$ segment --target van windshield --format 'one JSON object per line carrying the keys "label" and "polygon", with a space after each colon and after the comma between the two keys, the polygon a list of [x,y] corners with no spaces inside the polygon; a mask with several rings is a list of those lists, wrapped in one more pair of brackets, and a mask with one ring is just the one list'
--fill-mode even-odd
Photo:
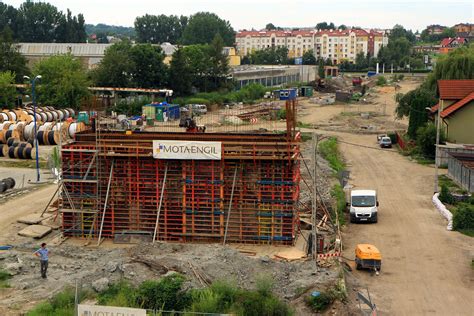
{"label": "van windshield", "polygon": [[375,197],[373,196],[352,196],[352,206],[355,207],[371,207],[375,206]]}

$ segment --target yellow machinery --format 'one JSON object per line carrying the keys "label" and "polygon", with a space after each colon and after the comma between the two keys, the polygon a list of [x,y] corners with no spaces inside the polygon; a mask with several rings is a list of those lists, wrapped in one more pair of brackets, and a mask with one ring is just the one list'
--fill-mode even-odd
{"label": "yellow machinery", "polygon": [[355,257],[356,269],[360,269],[364,268],[373,269],[378,272],[381,268],[381,260],[382,258],[380,252],[374,245],[366,244],[358,244],[355,250]]}

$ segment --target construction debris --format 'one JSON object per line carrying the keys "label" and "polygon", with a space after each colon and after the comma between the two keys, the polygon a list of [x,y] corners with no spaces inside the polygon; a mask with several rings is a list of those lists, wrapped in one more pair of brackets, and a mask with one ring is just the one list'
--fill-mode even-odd
{"label": "construction debris", "polygon": [[18,235],[26,237],[30,237],[35,238],[37,239],[42,238],[48,234],[52,231],[52,228],[47,226],[41,225],[31,225],[26,227],[18,232]]}

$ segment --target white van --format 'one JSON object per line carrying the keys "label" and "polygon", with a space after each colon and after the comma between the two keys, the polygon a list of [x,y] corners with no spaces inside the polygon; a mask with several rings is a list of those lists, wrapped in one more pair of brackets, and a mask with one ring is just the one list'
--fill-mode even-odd
{"label": "white van", "polygon": [[350,207],[350,220],[352,223],[357,222],[371,222],[376,223],[378,215],[378,207],[379,203],[377,198],[377,194],[375,190],[351,190],[350,202],[346,204]]}

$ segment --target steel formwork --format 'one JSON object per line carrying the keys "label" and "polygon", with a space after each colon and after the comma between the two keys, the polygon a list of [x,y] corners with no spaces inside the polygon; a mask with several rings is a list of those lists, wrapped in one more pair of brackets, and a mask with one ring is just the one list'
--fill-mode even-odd
{"label": "steel formwork", "polygon": [[[156,230],[156,240],[183,242],[225,242],[292,244],[295,238],[298,219],[296,208],[299,191],[300,174],[298,157],[299,149],[299,137],[273,134],[196,134],[174,133],[134,133],[130,135],[120,132],[101,132],[101,134],[77,134],[75,142],[64,146],[62,150],[63,174],[63,183],[59,206],[63,221],[62,228],[65,236],[113,238],[122,234],[137,234],[153,236]],[[222,145],[222,160],[161,160],[152,158],[152,140],[181,140],[220,141]]]}

